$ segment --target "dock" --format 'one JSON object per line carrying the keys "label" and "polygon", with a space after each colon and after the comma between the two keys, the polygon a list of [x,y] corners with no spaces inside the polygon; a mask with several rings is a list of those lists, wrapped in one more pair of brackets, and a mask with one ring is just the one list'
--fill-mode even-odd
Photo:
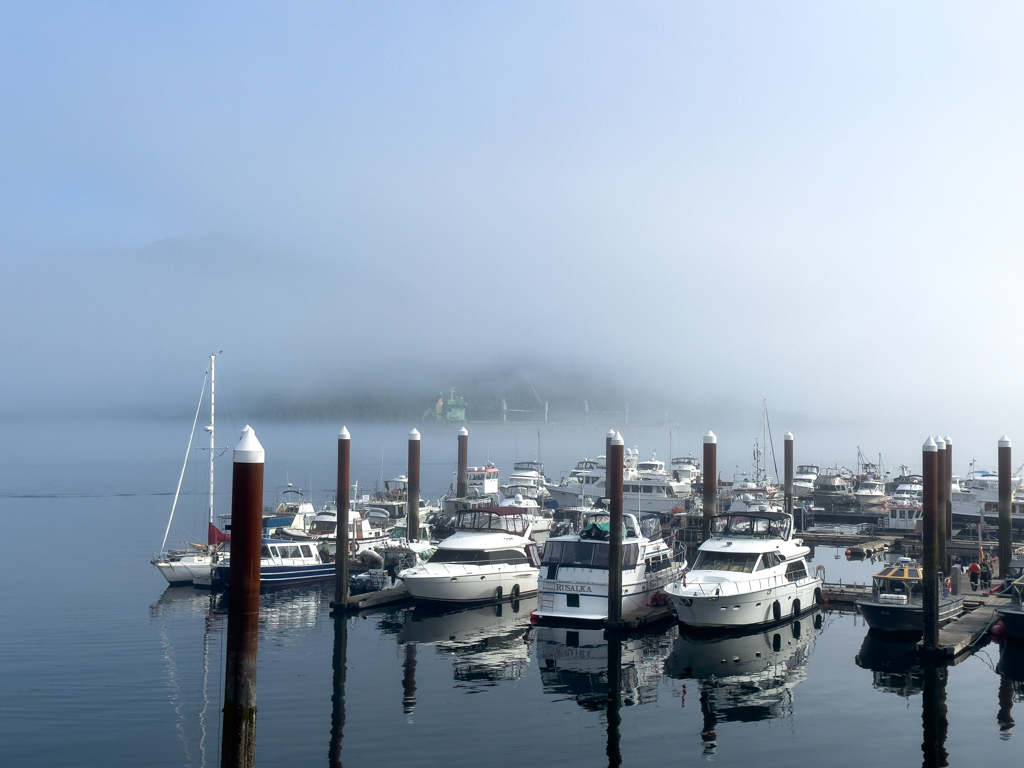
{"label": "dock", "polygon": [[898,548],[897,543],[901,537],[896,536],[849,534],[828,532],[824,533],[805,532],[798,535],[806,545],[811,546],[836,547],[849,549],[853,556],[869,556]]}
{"label": "dock", "polygon": [[822,586],[822,595],[823,599],[826,604],[853,604],[858,598],[871,597],[872,593],[872,586],[869,584],[845,584],[841,583],[824,583]]}
{"label": "dock", "polygon": [[[345,611],[350,612],[373,609],[380,607],[399,604],[412,600],[404,583],[400,581],[396,586],[349,597],[343,607]],[[330,601],[331,610],[338,610],[340,606],[334,601]]]}

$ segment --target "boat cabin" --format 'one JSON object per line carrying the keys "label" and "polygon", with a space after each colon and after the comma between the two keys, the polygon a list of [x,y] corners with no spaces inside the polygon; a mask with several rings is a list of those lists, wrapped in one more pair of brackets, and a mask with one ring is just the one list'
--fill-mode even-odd
{"label": "boat cabin", "polygon": [[923,571],[920,566],[909,558],[901,558],[896,564],[887,566],[873,577],[873,595],[878,601],[904,605],[912,600],[921,587]]}
{"label": "boat cabin", "polygon": [[498,493],[499,489],[499,470],[491,464],[483,467],[467,467],[467,479],[470,496],[484,496]]}
{"label": "boat cabin", "polygon": [[737,537],[762,539],[775,538],[787,540],[791,537],[793,524],[791,515],[781,512],[768,511],[767,505],[761,505],[767,509],[748,509],[742,513],[719,515],[711,519],[710,533],[712,537],[733,538]]}
{"label": "boat cabin", "polygon": [[320,553],[312,543],[305,543],[267,539],[263,539],[261,546],[261,566],[286,565],[299,565],[316,564],[324,562]]}
{"label": "boat cabin", "polygon": [[513,507],[487,507],[460,511],[456,516],[455,528],[460,531],[493,532],[502,532],[511,533],[518,536],[526,536],[529,529],[529,523],[526,513],[521,509]]}

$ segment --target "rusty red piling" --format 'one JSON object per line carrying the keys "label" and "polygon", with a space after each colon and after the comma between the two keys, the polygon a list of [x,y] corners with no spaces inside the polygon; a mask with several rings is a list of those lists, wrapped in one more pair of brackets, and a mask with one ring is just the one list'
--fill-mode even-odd
{"label": "rusty red piling", "polygon": [[785,511],[791,515],[793,512],[793,494],[794,472],[794,435],[788,431],[784,437],[784,491]]}
{"label": "rusty red piling", "polygon": [[610,516],[609,543],[608,611],[608,625],[614,627],[620,624],[622,620],[621,606],[622,602],[622,568],[623,490],[623,468],[624,442],[620,434],[616,433],[611,442],[609,452],[606,456],[607,476],[607,490]]}
{"label": "rusty red piling", "polygon": [[341,608],[346,606],[349,594],[349,572],[350,542],[349,538],[350,490],[350,434],[344,425],[338,435],[337,454],[337,516],[335,570],[336,581],[335,588],[335,607]]}
{"label": "rusty red piling", "polygon": [[221,768],[251,768],[255,762],[256,692],[263,489],[265,452],[251,428],[247,424],[233,453],[232,500],[232,548],[229,569],[229,600],[221,758]]}
{"label": "rusty red piling", "polygon": [[937,499],[936,516],[936,541],[937,547],[936,554],[938,571],[943,574],[948,573],[946,565],[946,542],[947,538],[946,521],[946,497],[948,490],[946,479],[946,471],[947,465],[945,440],[936,434],[935,441],[937,448],[936,477],[936,495]]}
{"label": "rusty red piling", "polygon": [[408,444],[407,493],[407,536],[409,541],[418,541],[420,525],[419,518],[420,484],[420,433],[414,428],[409,434]]}
{"label": "rusty red piling", "polygon": [[934,652],[938,646],[938,602],[937,519],[938,450],[934,439],[929,437],[922,449],[923,507],[923,581],[922,585],[923,599],[923,645],[925,652]]}
{"label": "rusty red piling", "polygon": [[457,448],[457,472],[456,495],[459,499],[468,497],[468,430],[464,427],[459,430]]}
{"label": "rusty red piling", "polygon": [[[945,529],[947,542],[951,542],[953,533],[952,508],[952,501],[953,487],[952,483],[953,473],[952,465],[953,457],[953,446],[951,437],[947,435],[944,439],[946,446],[945,462],[946,474],[945,482],[946,486],[946,504],[945,515],[946,525]],[[951,572],[950,562],[946,562],[945,565],[947,573]],[[947,543],[947,561],[950,556],[949,554],[950,548]]]}
{"label": "rusty red piling", "polygon": [[702,497],[703,505],[702,538],[706,541],[710,536],[710,526],[712,517],[716,515],[717,493],[717,436],[710,430],[703,438],[703,490]]}
{"label": "rusty red piling", "polygon": [[1004,577],[1011,562],[1013,550],[1012,543],[1012,525],[1011,521],[1012,487],[1011,440],[1005,435],[998,440],[998,474],[999,556],[999,577]]}

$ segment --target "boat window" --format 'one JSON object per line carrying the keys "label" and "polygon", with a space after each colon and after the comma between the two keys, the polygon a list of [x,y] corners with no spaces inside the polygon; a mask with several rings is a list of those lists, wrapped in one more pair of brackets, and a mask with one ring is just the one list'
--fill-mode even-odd
{"label": "boat window", "polygon": [[652,540],[660,538],[660,529],[661,531],[660,521],[657,516],[650,515],[641,518],[640,523],[641,534],[645,537]]}
{"label": "boat window", "polygon": [[[622,561],[623,559],[623,569],[631,569],[636,567],[639,553],[639,548],[637,544],[626,544],[623,547]],[[607,561],[604,566],[607,567]]]}
{"label": "boat window", "polygon": [[758,571],[763,570],[770,567],[768,563],[767,553],[758,562],[753,571]]}
{"label": "boat window", "polygon": [[595,544],[590,542],[565,542],[563,548],[563,553],[561,561],[562,565],[592,567]]}
{"label": "boat window", "polygon": [[[580,541],[549,541],[546,545],[542,565],[560,565],[566,567],[581,567],[607,569],[609,565],[610,546],[602,542]],[[625,544],[622,551],[624,568],[629,569],[635,568],[639,553],[639,547],[635,544]]]}
{"label": "boat window", "polygon": [[287,554],[283,554],[283,557],[296,558],[300,557],[299,550],[297,546],[290,546],[286,548],[284,547],[281,548],[283,553],[285,549],[287,549]]}
{"label": "boat window", "polygon": [[308,545],[300,545],[301,552],[303,557],[308,557],[306,558],[312,557],[312,553]]}
{"label": "boat window", "polygon": [[261,548],[261,558],[270,558],[271,556],[270,548],[264,544]]}
{"label": "boat window", "polygon": [[789,563],[786,570],[786,578],[791,582],[803,579],[807,577],[807,573],[804,561],[800,560]]}
{"label": "boat window", "polygon": [[270,547],[271,552],[274,557],[278,557],[279,556],[279,552],[277,547]]}
{"label": "boat window", "polygon": [[556,564],[560,563],[563,545],[563,542],[557,541],[548,541],[544,547],[542,564]]}
{"label": "boat window", "polygon": [[758,558],[758,553],[727,552],[713,551],[699,551],[692,570],[711,570],[752,573]]}
{"label": "boat window", "polygon": [[917,569],[908,569],[908,576],[911,578],[920,578],[920,571]]}

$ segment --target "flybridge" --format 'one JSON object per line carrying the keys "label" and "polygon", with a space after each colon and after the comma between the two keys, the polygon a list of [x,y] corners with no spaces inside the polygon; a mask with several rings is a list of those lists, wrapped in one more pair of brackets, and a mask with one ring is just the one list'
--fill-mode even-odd
{"label": "flybridge", "polygon": [[466,531],[506,532],[525,537],[529,524],[525,514],[517,508],[509,507],[501,508],[491,507],[462,511],[457,515],[455,527],[459,530]]}

